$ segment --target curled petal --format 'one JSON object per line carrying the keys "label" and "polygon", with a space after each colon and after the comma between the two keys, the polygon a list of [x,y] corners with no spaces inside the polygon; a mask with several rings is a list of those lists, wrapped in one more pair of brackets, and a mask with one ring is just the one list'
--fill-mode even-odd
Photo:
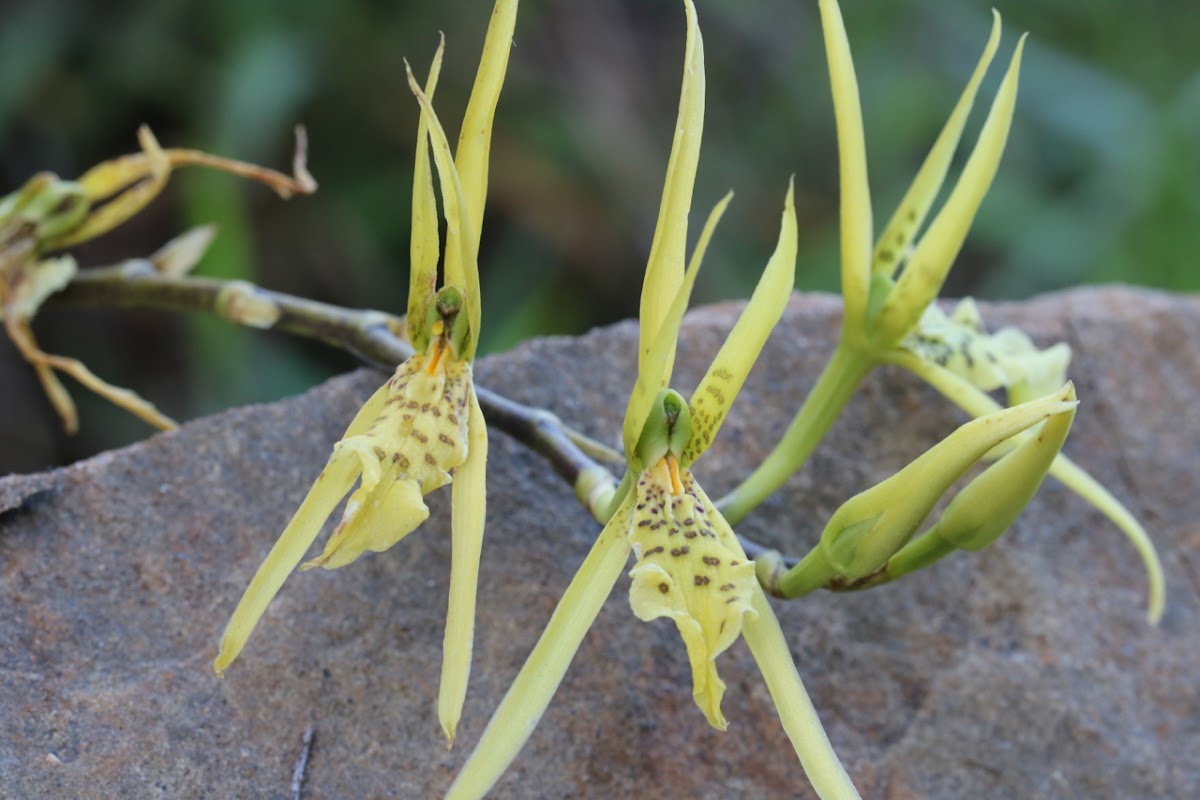
{"label": "curled petal", "polygon": [[903,348],[964,378],[986,393],[1002,387],[1008,390],[1012,404],[1047,394],[1065,383],[1071,354],[1070,345],[1059,343],[1040,351],[1027,335],[1015,328],[1007,327],[990,334],[985,330],[978,309],[973,300],[966,298],[960,302],[951,316],[947,317],[935,303],[927,308],[915,330],[900,343]]}
{"label": "curled petal", "polygon": [[353,493],[347,502],[345,514],[320,556],[301,565],[301,571],[318,567],[333,569],[347,565],[359,557],[365,551],[382,552],[390,548],[418,527],[429,515],[417,481],[412,479],[397,479],[393,474],[373,485],[368,485],[365,474],[363,485]]}

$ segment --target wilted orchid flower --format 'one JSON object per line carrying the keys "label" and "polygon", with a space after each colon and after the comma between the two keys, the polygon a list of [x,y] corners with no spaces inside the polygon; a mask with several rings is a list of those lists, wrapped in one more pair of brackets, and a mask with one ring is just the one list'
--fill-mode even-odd
{"label": "wilted orchid flower", "polygon": [[704,81],[703,47],[693,4],[685,0],[688,30],[679,117],[643,289],[639,326],[638,374],[622,427],[628,471],[610,504],[611,517],[561,599],[546,628],[447,795],[452,798],[482,798],[516,756],[546,708],[584,636],[632,555],[630,602],[635,615],[644,621],[666,616],[676,623],[691,662],[694,700],[714,727],[726,728],[720,705],[725,686],[716,670],[715,658],[742,634],[760,666],[783,723],[809,777],[823,797],[858,797],[829,743],[800,680],[782,633],[740,542],[694,478],[689,467],[710,445],[769,333],[781,315],[792,286],[798,242],[791,188],[787,194],[778,244],[748,305],[689,402],[668,388],[680,323],[711,233],[730,198],[721,201],[709,217],[684,271],[686,230],[702,130]]}
{"label": "wilted orchid flower", "polygon": [[[422,496],[452,480],[452,564],[438,715],[448,742],[453,742],[466,691],[471,659],[476,586],[485,513],[486,427],[473,389],[472,366],[481,325],[477,258],[485,196],[492,121],[505,74],[517,10],[517,0],[498,0],[489,26],[475,85],[465,114],[456,157],[452,158],[449,143],[431,104],[442,59],[442,45],[437,50],[426,87],[422,92],[409,70],[408,81],[421,106],[414,183],[408,333],[416,351],[367,402],[349,426],[312,489],[250,583],[223,634],[214,668],[219,676],[235,660],[272,598],[304,555],[341,499],[359,482],[322,554],[299,568],[340,568],[367,551],[385,551],[415,529],[430,514]],[[429,161],[430,144],[440,183],[447,228],[443,253],[443,287],[435,292],[439,245],[437,210]]]}
{"label": "wilted orchid flower", "polygon": [[[864,377],[879,364],[898,364],[917,374],[975,417],[1000,409],[985,392],[1004,387],[1013,403],[1052,391],[1063,383],[1070,349],[1060,344],[1039,352],[1021,332],[1009,328],[987,336],[973,304],[963,306],[949,321],[934,303],[996,173],[1013,116],[1024,37],[1019,41],[974,147],[948,197],[929,223],[925,224],[944,181],[980,84],[998,47],[1001,23],[997,13],[987,45],[964,91],[903,199],[876,240],[867,175],[865,140],[856,77],[837,0],[820,0],[838,136],[840,187],[841,266],[844,313],[838,347],[778,445],[742,484],[717,504],[728,519],[736,523],[774,491],[805,462]],[[1148,619],[1157,621],[1163,606],[1162,570],[1152,544],[1137,520],[1091,476],[1059,454],[1048,471],[1109,516],[1126,534],[1143,559],[1149,579]],[[1012,450],[1022,440],[1018,437],[993,449],[992,457]]]}
{"label": "wilted orchid flower", "polygon": [[925,361],[934,363],[963,378],[983,392],[1005,389],[1010,406],[1045,395],[1066,382],[1071,353],[1069,345],[1061,342],[1044,349],[1037,348],[1028,335],[1014,327],[1004,327],[992,333],[987,332],[977,306],[971,298],[965,298],[958,303],[951,315],[946,315],[936,303],[929,306],[914,329],[901,341],[900,346]]}
{"label": "wilted orchid flower", "polygon": [[[284,197],[315,192],[316,184],[305,168],[305,141],[303,129],[298,127],[294,176],[189,149],[162,149],[146,125],[137,131],[142,152],[100,163],[73,182],[45,172],[35,175],[20,189],[0,199],[0,318],[10,339],[32,366],[68,434],[79,429],[75,405],[55,371],[67,374],[104,398],[159,429],[172,429],[175,423],[134,392],[105,383],[78,360],[46,353],[39,348],[31,324],[45,299],[65,287],[78,271],[76,262],[69,254],[51,258],[46,255],[100,236],[133,217],[161,192],[174,168],[198,164],[262,182]],[[156,267],[173,247],[175,266],[183,261],[189,269],[203,252],[204,246],[188,248],[187,258],[180,255],[183,242],[197,243],[201,238],[184,235],[149,259]]]}

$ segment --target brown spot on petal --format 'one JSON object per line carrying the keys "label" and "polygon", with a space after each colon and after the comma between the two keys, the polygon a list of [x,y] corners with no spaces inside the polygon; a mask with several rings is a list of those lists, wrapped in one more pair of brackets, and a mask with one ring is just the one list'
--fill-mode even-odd
{"label": "brown spot on petal", "polygon": [[665,594],[668,593],[670,588],[668,583],[664,582],[659,584],[659,588],[660,592]]}
{"label": "brown spot on petal", "polygon": [[693,578],[694,585],[698,586],[702,586],[707,585],[710,581],[710,577],[697,575]]}

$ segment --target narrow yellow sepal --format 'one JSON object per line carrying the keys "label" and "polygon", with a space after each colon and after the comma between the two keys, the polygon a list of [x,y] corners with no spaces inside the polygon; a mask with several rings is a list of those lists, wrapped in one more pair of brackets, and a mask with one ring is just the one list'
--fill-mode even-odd
{"label": "narrow yellow sepal", "polygon": [[872,272],[892,277],[905,258],[907,249],[923,223],[943,183],[983,78],[989,67],[999,44],[1001,25],[999,13],[993,10],[993,27],[984,51],[971,77],[950,116],[893,216],[881,233],[874,252]]}
{"label": "narrow yellow sepal", "polygon": [[455,162],[461,181],[471,223],[472,239],[469,243],[471,251],[478,252],[488,181],[490,148],[493,120],[505,77],[510,51],[512,47],[518,7],[518,0],[497,0],[489,23],[480,63],[464,117],[457,148]]}
{"label": "narrow yellow sepal", "polygon": [[857,81],[842,17],[836,0],[822,0],[819,4],[830,74],[839,153],[842,282],[845,311],[843,331],[860,333],[865,327],[872,253],[873,227],[871,203],[868,181],[865,140]]}
{"label": "narrow yellow sepal", "polygon": [[324,522],[353,485],[359,470],[356,460],[350,454],[335,452],[329,462],[254,576],[239,602],[221,637],[218,656],[212,665],[219,678],[239,654],[269,604],[322,529]]}
{"label": "narrow yellow sepal", "polygon": [[[436,199],[429,159],[428,116],[422,108],[419,123],[413,177],[410,255],[410,285],[407,309],[407,328],[409,339],[417,352],[424,352],[429,346],[429,333],[426,329],[429,305],[433,302],[437,279],[437,268],[441,246],[438,227]],[[443,58],[444,36],[435,54],[425,88],[425,94],[432,102]]]}
{"label": "narrow yellow sepal", "polygon": [[[293,571],[322,528],[325,521],[352,486],[358,474],[358,466],[351,454],[335,451],[317,480],[247,587],[223,633],[214,667],[216,674],[221,678],[225,670],[238,656],[269,603],[278,592],[287,576]],[[350,423],[343,438],[361,435],[379,415],[387,401],[389,384],[385,383],[369,398]]]}
{"label": "narrow yellow sepal", "polygon": [[[470,228],[470,216],[459,177],[444,130],[429,100],[415,80],[410,67],[406,62],[407,77],[411,89],[421,105],[424,114],[428,114],[428,131],[443,200],[443,212],[447,224],[445,250],[444,285],[458,287],[466,297],[469,315],[472,302],[478,303],[478,272],[476,255],[471,245],[475,237]],[[476,327],[469,331],[466,346],[460,356],[469,361],[474,357],[480,331]]]}
{"label": "narrow yellow sepal", "polygon": [[667,387],[670,380],[678,332],[694,283],[713,232],[732,198],[730,191],[711,211],[697,243],[683,281],[663,318],[658,332],[639,368],[638,376],[629,400],[623,425],[623,439],[627,461],[631,464],[636,464],[635,448],[654,400],[660,390]]}
{"label": "narrow yellow sepal", "polygon": [[536,645],[489,722],[477,745],[446,794],[446,800],[464,800],[484,797],[517,755],[546,709],[584,637],[623,570],[629,555],[628,531],[634,508],[634,493],[630,492],[604,528],[578,571],[565,591]]}
{"label": "narrow yellow sepal", "polygon": [[1021,58],[1025,39],[1024,35],[1018,44],[976,144],[954,189],[909,258],[895,286],[885,299],[872,325],[870,335],[878,346],[892,346],[911,330],[931,302],[937,297],[948,272],[959,252],[979,207],[991,184],[1003,153],[1015,107]]}
{"label": "narrow yellow sepal", "polygon": [[[695,8],[691,0],[684,0],[687,22],[684,68],[679,108],[656,227],[642,287],[639,318],[639,373],[646,370],[646,363],[684,278],[688,222],[702,136],[706,86],[703,45]],[[665,351],[666,373],[669,377],[674,358],[675,348],[673,335]]]}
{"label": "narrow yellow sepal", "polygon": [[481,323],[481,300],[477,262],[487,188],[492,124],[504,80],[515,27],[518,4],[515,0],[497,0],[489,25],[479,67],[460,131],[455,163],[461,185],[466,213],[462,231],[447,232],[445,265],[445,283],[461,287],[465,294],[467,317],[472,332],[469,353],[473,354]]}
{"label": "narrow yellow sepal", "polygon": [[443,646],[443,662],[438,701],[438,715],[449,747],[455,742],[456,727],[461,716],[471,666],[477,583],[486,511],[486,468],[488,445],[486,424],[473,390],[470,396],[467,460],[455,471],[452,486],[452,550],[449,599]]}
{"label": "narrow yellow sepal", "polygon": [[857,800],[860,796],[830,743],[794,663],[788,643],[765,594],[757,583],[752,583],[751,608],[755,613],[746,615],[743,625],[742,634],[764,678],[783,727],[798,756],[805,774],[822,800]]}
{"label": "narrow yellow sepal", "polygon": [[769,335],[785,309],[793,287],[798,240],[792,185],[789,181],[777,245],[750,300],[689,401],[693,436],[681,456],[682,465],[687,466],[702,454],[713,440]]}

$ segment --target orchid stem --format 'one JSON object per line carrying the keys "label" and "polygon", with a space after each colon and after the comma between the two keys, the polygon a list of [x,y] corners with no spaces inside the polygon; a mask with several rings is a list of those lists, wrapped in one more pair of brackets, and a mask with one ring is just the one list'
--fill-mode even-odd
{"label": "orchid stem", "polygon": [[[139,307],[173,311],[212,313],[238,325],[278,331],[324,342],[388,370],[412,355],[412,346],[404,339],[404,319],[376,310],[352,310],[268,290],[246,282],[164,275],[148,261],[131,261],[116,266],[90,269],[76,275],[68,286],[48,300],[47,307]],[[570,428],[548,411],[527,406],[477,385],[477,397],[489,425],[504,432],[545,458],[560,477],[573,487],[581,503],[596,520],[606,523],[618,491],[618,480],[599,461],[624,461],[620,453]],[[743,539],[746,551],[763,549],[757,543]]]}
{"label": "orchid stem", "polygon": [[803,404],[776,447],[745,481],[717,502],[717,508],[731,525],[736,524],[777,489],[804,464],[867,374],[876,364],[875,359],[867,353],[839,343]]}

